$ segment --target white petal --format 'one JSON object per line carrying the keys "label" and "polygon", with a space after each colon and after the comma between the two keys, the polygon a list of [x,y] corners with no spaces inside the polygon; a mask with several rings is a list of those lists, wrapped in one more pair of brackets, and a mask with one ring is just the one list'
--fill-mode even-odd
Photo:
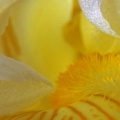
{"label": "white petal", "polygon": [[[10,13],[14,4],[18,2],[20,0],[0,0],[0,36],[4,31],[5,27],[7,26],[8,20],[10,16]],[[23,0],[21,0],[21,1],[22,1]]]}
{"label": "white petal", "polygon": [[49,93],[53,90],[52,84],[47,80],[35,71],[26,65],[20,62],[14,60],[10,58],[0,55],[0,115],[3,114],[7,114],[22,110],[29,106],[38,100],[45,95]]}
{"label": "white petal", "polygon": [[103,0],[79,0],[80,6],[81,4],[81,9],[82,9],[86,17],[97,27],[101,30],[106,33],[114,36],[118,36],[116,32],[112,29],[109,23],[104,17],[101,11],[101,5]]}

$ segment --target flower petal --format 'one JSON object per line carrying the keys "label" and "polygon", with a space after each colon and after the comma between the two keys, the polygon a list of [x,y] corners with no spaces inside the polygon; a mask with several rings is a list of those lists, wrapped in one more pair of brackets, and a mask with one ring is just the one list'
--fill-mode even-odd
{"label": "flower petal", "polygon": [[104,33],[98,29],[92,24],[87,20],[83,13],[81,13],[80,16],[80,20],[79,20],[81,24],[79,26],[80,31],[81,29],[80,33],[82,37],[82,38],[79,43],[81,45],[83,42],[83,47],[84,45],[85,49],[80,49],[78,46],[78,50],[83,54],[84,52],[84,54],[88,54],[96,52],[102,54],[102,55],[105,54],[112,52],[115,52],[120,51],[120,46],[119,48],[120,42],[119,43],[120,39],[116,37],[112,36],[109,35]]}
{"label": "flower petal", "polygon": [[[103,14],[101,10],[101,5],[103,1],[107,1],[105,0],[101,1],[103,0],[79,0],[79,2],[84,13],[89,20],[97,27],[104,32],[114,36],[118,36],[117,34],[111,26],[108,20],[106,20],[106,19],[103,15]],[[108,1],[107,2],[108,6],[111,5],[113,5],[109,3],[113,3]],[[106,13],[109,13],[110,12],[108,9]],[[104,8],[106,7],[105,5]]]}
{"label": "flower petal", "polygon": [[1,55],[0,58],[0,99],[0,108],[3,108],[1,109],[0,110],[0,114],[5,114],[12,113],[17,111],[22,110],[34,103],[38,100],[43,96],[49,93],[53,90],[53,88],[50,82],[40,75],[37,72],[30,68],[26,65],[22,63],[6,57]]}
{"label": "flower petal", "polygon": [[119,24],[120,18],[120,0],[108,0],[110,1],[106,0],[103,0],[101,6],[101,10],[103,14],[103,16],[106,18],[107,22],[108,20],[111,27],[115,32],[116,30],[116,33],[120,35],[120,22]]}
{"label": "flower petal", "polygon": [[11,10],[14,4],[20,0],[0,0],[0,35],[3,33],[4,29],[8,22],[8,19],[10,15]]}
{"label": "flower petal", "polygon": [[[41,73],[49,78],[49,80],[53,81],[54,82],[57,78],[60,72],[64,72],[67,68],[68,65],[73,62],[73,61],[76,57],[76,53],[72,48],[65,40],[63,36],[62,30],[65,23],[69,20],[72,7],[72,0],[43,0],[34,0],[29,1],[25,1],[24,3],[18,4],[17,8],[12,14],[12,18],[11,18],[13,29],[14,27],[13,31],[15,31],[17,38],[14,43],[18,43],[18,45],[12,44],[13,39],[10,37],[6,39],[8,45],[8,49],[7,50],[13,55],[10,56],[16,58],[16,56],[21,60],[28,64],[37,70]],[[20,54],[14,54],[16,50],[17,49],[13,49],[17,46],[19,46]],[[10,31],[9,33],[4,36],[10,36]],[[7,47],[6,43],[3,47],[5,46],[7,48]],[[6,54],[5,51],[4,54]]]}
{"label": "flower petal", "polygon": [[120,116],[119,109],[120,111],[120,102],[114,99],[112,99],[102,96],[96,96],[94,97],[88,101],[83,101],[76,103],[73,104],[69,106],[60,108],[58,109],[53,109],[45,111],[31,111],[18,113],[10,115],[8,115],[0,117],[1,120],[20,120],[119,120]]}

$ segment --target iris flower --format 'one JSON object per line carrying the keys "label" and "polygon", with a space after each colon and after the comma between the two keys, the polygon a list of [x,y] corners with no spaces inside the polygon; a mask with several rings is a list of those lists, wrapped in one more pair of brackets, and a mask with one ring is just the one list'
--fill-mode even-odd
{"label": "iris flower", "polygon": [[119,37],[119,4],[120,4],[119,0],[102,0],[79,0],[79,4],[77,0],[43,0],[34,1],[32,0],[0,0],[0,40],[1,46],[0,50],[2,55],[0,55],[0,98],[0,120],[77,120],[120,120],[120,57],[119,52],[120,48]]}

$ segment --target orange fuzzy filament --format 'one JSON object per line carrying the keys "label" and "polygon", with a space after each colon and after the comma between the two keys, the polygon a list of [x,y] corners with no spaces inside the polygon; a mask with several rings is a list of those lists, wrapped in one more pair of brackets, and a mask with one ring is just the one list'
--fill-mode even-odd
{"label": "orange fuzzy filament", "polygon": [[74,64],[70,66],[66,72],[60,75],[59,79],[57,81],[56,91],[53,94],[51,99],[52,101],[52,103],[55,108],[68,105],[69,104],[80,101],[81,100],[86,100],[92,96],[96,95],[100,95],[107,96],[110,98],[116,96],[116,95],[120,96],[120,55],[118,54],[110,53],[110,54],[102,56],[98,54],[94,54],[80,57],[79,60],[74,63]]}

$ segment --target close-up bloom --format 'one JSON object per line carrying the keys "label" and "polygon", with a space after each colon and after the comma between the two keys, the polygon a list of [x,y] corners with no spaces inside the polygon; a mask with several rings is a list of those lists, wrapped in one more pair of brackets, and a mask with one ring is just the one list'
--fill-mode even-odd
{"label": "close-up bloom", "polygon": [[120,18],[120,0],[50,0],[0,0],[0,68],[0,120],[119,120],[120,118],[120,37],[119,39],[120,31],[119,32],[120,26],[119,22]]}

